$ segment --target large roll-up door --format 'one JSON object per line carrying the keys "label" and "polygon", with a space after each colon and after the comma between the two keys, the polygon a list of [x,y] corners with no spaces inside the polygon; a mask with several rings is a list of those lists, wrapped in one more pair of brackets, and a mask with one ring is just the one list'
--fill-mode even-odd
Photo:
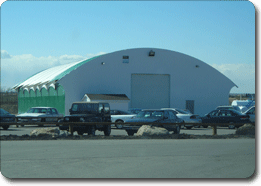
{"label": "large roll-up door", "polygon": [[169,107],[170,103],[170,77],[167,73],[167,75],[145,74],[132,74],[131,79],[131,107],[134,108],[154,109],[163,108]]}

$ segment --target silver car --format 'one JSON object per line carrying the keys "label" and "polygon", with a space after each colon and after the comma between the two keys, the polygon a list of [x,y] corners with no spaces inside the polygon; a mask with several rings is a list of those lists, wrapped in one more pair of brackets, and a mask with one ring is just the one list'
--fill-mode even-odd
{"label": "silver car", "polygon": [[[35,122],[58,122],[63,119],[64,116],[58,112],[56,108],[50,107],[31,107],[26,113],[20,114],[16,116],[17,120],[18,123]],[[41,125],[43,124],[38,124]]]}

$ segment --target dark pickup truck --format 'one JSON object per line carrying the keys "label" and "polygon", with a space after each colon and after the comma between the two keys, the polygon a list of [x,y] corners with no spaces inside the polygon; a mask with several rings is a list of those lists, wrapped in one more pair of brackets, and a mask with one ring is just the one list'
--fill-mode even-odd
{"label": "dark pickup truck", "polygon": [[[105,136],[109,136],[111,132],[111,125],[107,125],[101,124],[98,123],[106,122],[111,122],[110,107],[108,103],[94,102],[73,102],[72,106],[70,110],[69,109],[70,115],[64,117],[63,123],[64,122],[74,122],[78,124],[74,126],[73,127],[73,131],[77,131],[78,135],[83,135],[85,132],[89,135],[95,135],[95,130],[103,131]],[[79,125],[80,122],[89,122],[96,123],[98,124],[92,125]],[[60,131],[61,130],[65,130],[69,131],[69,126],[59,126]]]}

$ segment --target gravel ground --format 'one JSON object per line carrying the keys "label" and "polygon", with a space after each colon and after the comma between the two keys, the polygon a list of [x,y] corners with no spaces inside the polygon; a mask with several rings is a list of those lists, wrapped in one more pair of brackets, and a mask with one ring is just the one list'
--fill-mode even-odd
{"label": "gravel ground", "polygon": [[42,134],[35,136],[37,135],[28,135],[28,134],[20,136],[16,135],[1,135],[0,138],[1,141],[14,140],[102,140],[111,139],[120,140],[126,139],[124,140],[133,139],[222,139],[243,138],[255,138],[255,126],[251,124],[245,124],[245,125],[241,127],[236,130],[235,134],[219,135],[205,135],[183,134],[178,134],[158,135],[154,135],[138,136],[114,135],[107,136],[99,135],[91,136],[93,135],[76,135],[72,136],[68,135],[64,136],[64,135]]}

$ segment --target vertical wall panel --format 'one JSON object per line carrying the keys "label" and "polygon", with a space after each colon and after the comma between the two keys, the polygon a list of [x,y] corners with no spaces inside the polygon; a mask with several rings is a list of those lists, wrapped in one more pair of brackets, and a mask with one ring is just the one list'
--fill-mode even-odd
{"label": "vertical wall panel", "polygon": [[154,109],[165,108],[163,107],[168,108],[170,104],[170,76],[166,74],[167,75],[155,74],[132,74],[131,79],[131,107],[134,108]]}

